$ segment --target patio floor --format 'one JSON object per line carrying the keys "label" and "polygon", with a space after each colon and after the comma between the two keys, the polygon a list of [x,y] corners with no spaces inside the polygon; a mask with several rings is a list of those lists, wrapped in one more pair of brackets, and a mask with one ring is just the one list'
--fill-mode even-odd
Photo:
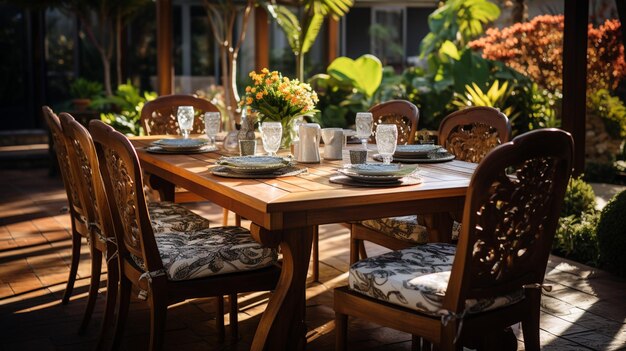
{"label": "patio floor", "polygon": [[[102,313],[105,289],[103,284],[92,321],[85,335],[76,334],[85,304],[90,271],[88,247],[84,243],[73,300],[67,306],[59,305],[69,268],[70,248],[69,215],[61,211],[66,204],[65,193],[60,179],[49,177],[46,169],[29,170],[0,170],[0,189],[0,350],[71,350],[92,349],[98,334]],[[546,280],[554,288],[542,298],[541,341],[543,350],[626,350],[626,281],[606,273],[553,255],[548,265]],[[214,300],[209,298],[186,301],[169,308],[164,349],[189,350],[247,350],[267,301],[267,293],[240,295],[240,340],[220,342],[216,337]],[[308,350],[334,350],[334,313],[332,307],[332,288],[346,283],[348,262],[348,230],[338,225],[327,225],[320,228],[320,283],[309,282],[307,292]],[[410,335],[360,320],[350,319],[349,340],[351,350],[410,350]],[[148,347],[148,310],[143,302],[133,301],[123,345],[126,350],[140,350]],[[207,202],[187,206],[208,217],[216,224],[221,222],[221,210]],[[372,253],[384,251],[379,247],[369,246],[368,250]],[[519,342],[519,349],[523,350],[523,343]]]}

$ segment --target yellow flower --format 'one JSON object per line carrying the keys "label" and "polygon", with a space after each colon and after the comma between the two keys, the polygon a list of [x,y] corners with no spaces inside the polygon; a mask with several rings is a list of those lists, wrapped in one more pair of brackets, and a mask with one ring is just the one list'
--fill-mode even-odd
{"label": "yellow flower", "polygon": [[253,99],[251,97],[247,97],[246,100],[246,104],[250,105],[251,103],[252,105]]}
{"label": "yellow flower", "polygon": [[271,85],[273,83],[272,80],[273,79],[269,79],[269,78],[265,80],[265,82],[267,85]]}
{"label": "yellow flower", "polygon": [[267,68],[263,68],[261,71],[262,73],[267,74],[269,73],[269,70]]}
{"label": "yellow flower", "polygon": [[256,99],[259,100],[263,98],[263,94],[262,92],[258,92],[256,95]]}
{"label": "yellow flower", "polygon": [[245,89],[246,92],[250,92],[251,91],[251,87],[249,86],[248,85]]}
{"label": "yellow flower", "polygon": [[256,93],[256,88],[251,88],[249,92],[254,93]]}

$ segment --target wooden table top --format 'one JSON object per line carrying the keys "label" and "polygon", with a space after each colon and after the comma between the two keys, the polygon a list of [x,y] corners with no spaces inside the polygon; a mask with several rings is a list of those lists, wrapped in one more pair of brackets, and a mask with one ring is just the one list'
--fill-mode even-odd
{"label": "wooden table top", "polygon": [[379,188],[356,187],[330,183],[329,179],[342,164],[343,160],[333,161],[322,160],[320,164],[297,164],[308,168],[308,172],[297,176],[268,179],[245,179],[220,177],[211,174],[210,169],[220,157],[229,154],[223,150],[199,154],[157,154],[149,153],[143,149],[160,136],[132,138],[143,167],[148,172],[195,193],[237,213],[270,230],[398,215],[403,215],[421,212],[435,212],[441,209],[438,203],[446,199],[445,209],[450,210],[450,200],[457,201],[456,209],[462,209],[464,197],[476,164],[456,160],[448,162],[418,165],[423,182],[417,185]]}

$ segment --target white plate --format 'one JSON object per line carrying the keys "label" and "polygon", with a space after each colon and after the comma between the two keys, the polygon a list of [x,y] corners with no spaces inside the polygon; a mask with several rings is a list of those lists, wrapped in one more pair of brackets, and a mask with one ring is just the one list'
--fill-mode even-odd
{"label": "white plate", "polygon": [[434,152],[441,148],[441,145],[421,144],[411,144],[407,145],[397,145],[396,150],[393,157],[412,157],[410,158],[426,157],[429,153]]}
{"label": "white plate", "polygon": [[368,164],[354,164],[349,167],[349,169],[361,175],[371,175],[375,176],[394,175],[406,175],[411,173],[416,170],[416,166],[411,166],[405,167],[400,164],[385,164],[372,163]]}
{"label": "white plate", "polygon": [[207,139],[188,139],[161,139],[152,143],[166,150],[176,151],[183,150],[191,150],[198,149],[210,143]]}

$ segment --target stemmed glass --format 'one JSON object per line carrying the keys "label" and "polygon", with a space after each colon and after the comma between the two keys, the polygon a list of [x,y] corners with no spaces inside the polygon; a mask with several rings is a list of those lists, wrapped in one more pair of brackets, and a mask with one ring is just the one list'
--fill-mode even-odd
{"label": "stemmed glass", "polygon": [[280,146],[282,137],[282,124],[279,122],[263,122],[260,127],[262,138],[263,146],[270,156],[276,156],[276,153]]}
{"label": "stemmed glass", "polygon": [[396,149],[398,134],[398,130],[396,124],[379,124],[376,129],[376,141],[378,152],[382,156],[384,164],[390,164],[392,160],[392,157]]}
{"label": "stemmed glass", "polygon": [[190,132],[193,128],[194,116],[194,110],[193,106],[179,106],[177,112],[177,117],[180,130],[182,135],[184,139],[188,139]]}
{"label": "stemmed glass", "polygon": [[215,146],[215,139],[220,129],[221,121],[221,116],[219,112],[206,112],[204,116],[205,126],[205,132],[209,139],[212,146]]}
{"label": "stemmed glass", "polygon": [[370,136],[372,132],[373,124],[373,118],[372,113],[368,112],[357,112],[355,121],[356,127],[356,136],[362,141],[363,148],[367,150],[367,141]]}

